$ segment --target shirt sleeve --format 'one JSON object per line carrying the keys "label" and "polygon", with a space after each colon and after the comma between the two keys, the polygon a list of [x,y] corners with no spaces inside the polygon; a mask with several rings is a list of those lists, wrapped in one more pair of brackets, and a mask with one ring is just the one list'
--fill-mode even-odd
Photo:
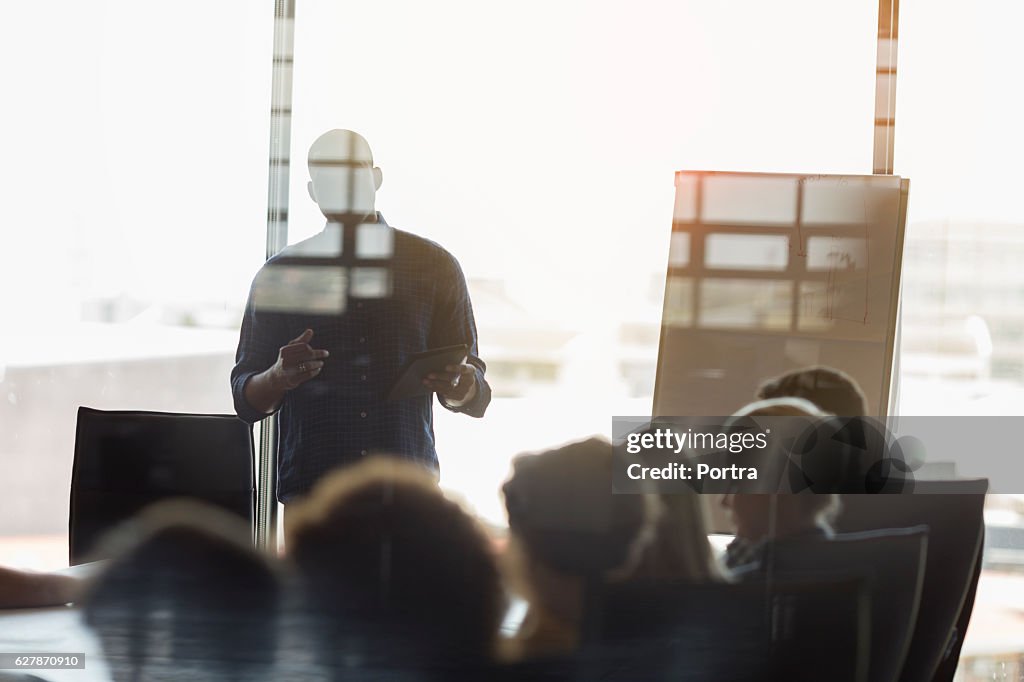
{"label": "shirt sleeve", "polygon": [[272,333],[272,320],[263,315],[258,315],[253,304],[253,296],[251,290],[243,316],[239,341],[235,357],[236,363],[231,373],[231,388],[235,412],[240,419],[251,424],[270,416],[255,409],[245,399],[244,388],[247,381],[253,376],[266,370],[276,361],[279,348],[276,335]]}
{"label": "shirt sleeve", "polygon": [[429,347],[434,348],[460,344],[465,344],[468,348],[467,363],[475,368],[477,391],[472,399],[460,405],[450,404],[439,395],[439,400],[444,407],[455,412],[461,412],[478,418],[483,416],[491,400],[491,390],[485,378],[486,365],[479,356],[477,332],[470,298],[464,275],[456,259],[447,252],[443,252],[435,297],[434,310],[431,323]]}

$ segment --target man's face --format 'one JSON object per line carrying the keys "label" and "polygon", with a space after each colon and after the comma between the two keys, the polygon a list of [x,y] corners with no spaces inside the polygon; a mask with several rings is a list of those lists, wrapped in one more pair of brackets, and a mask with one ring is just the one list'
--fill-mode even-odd
{"label": "man's face", "polygon": [[314,193],[320,209],[328,219],[337,222],[342,222],[348,219],[366,217],[374,212],[376,184],[372,163],[360,161],[358,162],[339,162],[335,164],[314,167],[311,171]]}

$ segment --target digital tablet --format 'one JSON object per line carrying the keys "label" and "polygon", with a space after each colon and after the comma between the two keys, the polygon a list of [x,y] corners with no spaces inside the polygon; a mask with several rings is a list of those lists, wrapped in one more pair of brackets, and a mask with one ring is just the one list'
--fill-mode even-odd
{"label": "digital tablet", "polygon": [[468,353],[468,347],[463,344],[429,350],[412,355],[402,369],[387,396],[387,400],[396,400],[431,393],[431,389],[422,383],[427,374],[434,372],[442,372],[447,371],[445,366],[464,363]]}

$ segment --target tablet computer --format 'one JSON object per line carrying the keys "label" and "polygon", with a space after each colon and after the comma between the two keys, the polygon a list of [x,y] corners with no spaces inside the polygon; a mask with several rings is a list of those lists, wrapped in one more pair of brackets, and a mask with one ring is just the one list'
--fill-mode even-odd
{"label": "tablet computer", "polygon": [[442,372],[447,371],[445,366],[464,363],[469,350],[466,344],[451,346],[428,350],[412,355],[403,367],[387,396],[387,400],[397,400],[432,393],[431,389],[422,383],[426,375],[432,372]]}

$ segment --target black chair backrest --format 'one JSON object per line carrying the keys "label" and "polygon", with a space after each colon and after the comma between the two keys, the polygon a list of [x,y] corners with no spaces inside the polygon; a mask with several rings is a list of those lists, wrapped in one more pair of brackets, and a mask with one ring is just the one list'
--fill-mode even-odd
{"label": "black chair backrest", "polygon": [[863,581],[856,579],[755,584],[637,582],[608,585],[590,591],[584,621],[583,645],[577,661],[577,679],[627,680],[662,679],[710,680],[841,680],[853,682],[867,679],[868,602]]}
{"label": "black chair backrest", "polygon": [[[983,551],[979,550],[966,590],[964,600],[954,626],[953,633],[945,651],[943,658],[932,677],[932,682],[953,682],[958,665],[960,654],[973,610],[978,584],[983,568]],[[981,547],[984,548],[986,530],[983,524],[982,529]]]}
{"label": "black chair backrest", "polygon": [[238,514],[255,527],[255,475],[251,426],[231,415],[206,415],[129,411],[104,411],[79,407],[71,488],[69,534],[70,563],[74,565],[99,556],[89,556],[98,538],[110,529],[152,503],[168,497],[188,497],[211,503]]}
{"label": "black chair backrest", "polygon": [[897,679],[902,669],[912,636],[923,585],[928,532],[925,526],[911,528],[874,531],[838,535],[830,539],[823,538],[805,541],[776,543],[775,550],[767,555],[761,575],[771,580],[780,579],[790,581],[804,575],[856,576],[865,580],[871,603],[871,627],[869,677],[873,682],[888,682]]}
{"label": "black chair backrest", "polygon": [[[873,529],[925,525],[929,528],[928,552],[920,607],[913,637],[901,677],[904,682],[932,681],[950,646],[957,652],[968,623],[976,589],[984,527],[983,508],[988,479],[964,479],[945,481],[916,481],[911,494],[844,495],[837,527],[843,532]],[[946,680],[956,665],[944,665]]]}

